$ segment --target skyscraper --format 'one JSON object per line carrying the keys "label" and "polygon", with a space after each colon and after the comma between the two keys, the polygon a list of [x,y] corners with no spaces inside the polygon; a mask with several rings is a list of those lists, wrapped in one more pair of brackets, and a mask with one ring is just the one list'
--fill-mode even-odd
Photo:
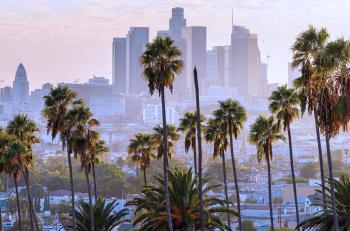
{"label": "skyscraper", "polygon": [[288,63],[288,86],[289,88],[293,88],[294,87],[294,83],[293,83],[295,79],[299,78],[301,75],[301,71],[299,67],[295,68],[292,67],[291,63]]}
{"label": "skyscraper", "polygon": [[176,8],[172,8],[172,16],[169,20],[169,27],[170,35],[174,41],[180,41],[182,38],[182,31],[185,26],[186,28],[186,20],[184,17],[184,9],[180,7],[174,7]]}
{"label": "skyscraper", "polygon": [[22,63],[20,63],[18,67],[16,72],[15,79],[13,82],[13,100],[15,108],[16,111],[20,110],[24,104],[28,104],[29,100],[29,83],[27,79],[27,75],[26,70]]}
{"label": "skyscraper", "polygon": [[190,27],[183,28],[183,36],[186,41],[186,57],[185,61],[186,71],[186,86],[189,92],[189,97],[194,97],[193,71],[194,67],[197,67],[198,76],[199,80],[206,78],[206,27],[202,26],[192,26]]}
{"label": "skyscraper", "polygon": [[140,94],[146,92],[148,92],[147,88],[147,84],[143,77],[141,66],[139,61],[140,57],[144,51],[146,45],[149,41],[149,27],[131,27],[127,35],[126,40],[126,75],[129,81],[126,85],[128,85],[128,92],[132,94]]}
{"label": "skyscraper", "polygon": [[127,94],[128,90],[128,79],[126,73],[126,38],[114,38],[113,40],[112,63],[112,78],[113,92],[117,94]]}
{"label": "skyscraper", "polygon": [[259,66],[259,50],[257,42],[257,34],[251,34],[247,28],[240,26],[233,26],[231,37],[231,79],[230,84],[237,89],[237,94],[241,96],[252,96],[257,95],[257,86]]}

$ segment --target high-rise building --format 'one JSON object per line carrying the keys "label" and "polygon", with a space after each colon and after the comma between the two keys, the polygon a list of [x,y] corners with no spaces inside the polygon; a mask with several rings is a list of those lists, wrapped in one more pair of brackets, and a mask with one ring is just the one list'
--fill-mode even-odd
{"label": "high-rise building", "polygon": [[183,28],[183,36],[186,42],[186,56],[185,60],[186,72],[186,86],[188,90],[190,97],[194,97],[193,70],[196,66],[198,75],[198,79],[205,79],[206,77],[206,27],[202,26],[192,26],[190,27]]}
{"label": "high-rise building", "polygon": [[127,94],[128,90],[128,79],[126,73],[126,38],[114,38],[113,40],[112,69],[112,78],[113,92],[119,94]]}
{"label": "high-rise building", "polygon": [[300,77],[301,77],[301,71],[299,67],[293,68],[291,64],[292,63],[288,63],[288,86],[289,88],[293,88],[294,86],[294,80]]}
{"label": "high-rise building", "polygon": [[13,97],[14,109],[16,113],[25,111],[24,107],[27,107],[29,100],[29,83],[27,79],[27,75],[26,70],[22,63],[20,63],[18,67],[16,72],[15,79],[13,82]]}
{"label": "high-rise building", "polygon": [[142,68],[140,62],[140,57],[144,51],[146,45],[149,41],[149,27],[131,27],[127,35],[126,40],[126,75],[128,79],[128,92],[132,94],[140,94],[148,92],[147,87],[147,82],[143,79]]}
{"label": "high-rise building", "polygon": [[31,112],[34,117],[39,116],[44,107],[44,96],[45,96],[49,95],[51,90],[53,87],[54,86],[50,83],[47,83],[43,84],[41,89],[35,89],[35,90],[31,92],[30,99]]}
{"label": "high-rise building", "polygon": [[11,87],[6,86],[6,87],[1,88],[1,102],[4,102],[8,103],[13,101],[13,93],[12,93],[13,91]]}
{"label": "high-rise building", "polygon": [[174,7],[176,8],[172,8],[172,16],[169,20],[169,29],[170,35],[174,41],[179,41],[181,40],[183,36],[182,35],[183,28],[187,27],[186,26],[186,20],[184,17],[184,9],[180,7]]}
{"label": "high-rise building", "polygon": [[243,96],[252,96],[257,95],[257,86],[259,71],[259,51],[256,34],[251,34],[247,28],[240,26],[233,26],[231,37],[231,60],[230,58],[231,66],[231,79],[230,84],[237,89],[238,95]]}
{"label": "high-rise building", "polygon": [[267,75],[268,67],[267,63],[260,62],[259,69],[258,83],[257,94],[259,96],[269,96],[267,95],[268,91],[268,79]]}

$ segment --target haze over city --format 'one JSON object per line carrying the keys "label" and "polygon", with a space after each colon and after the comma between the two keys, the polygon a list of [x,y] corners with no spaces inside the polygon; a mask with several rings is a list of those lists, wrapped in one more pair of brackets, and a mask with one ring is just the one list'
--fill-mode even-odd
{"label": "haze over city", "polygon": [[0,0],[0,78],[6,82],[1,85],[11,85],[15,69],[20,61],[27,67],[30,80],[30,88],[34,89],[39,87],[49,79],[54,83],[61,82],[72,82],[79,79],[82,83],[93,75],[104,76],[111,79],[112,74],[111,65],[112,61],[111,46],[111,38],[124,36],[130,26],[150,26],[150,39],[154,38],[158,30],[167,28],[170,9],[176,6],[184,7],[188,25],[207,27],[207,49],[219,45],[229,45],[231,29],[231,9],[233,9],[234,24],[247,27],[251,32],[259,35],[259,44],[263,60],[267,60],[265,55],[270,54],[268,76],[270,82],[286,83],[288,70],[287,64],[291,56],[290,47],[295,36],[310,24],[321,27],[327,27],[333,37],[339,36],[350,37],[350,30],[344,30],[347,26],[350,2],[346,0],[341,0],[334,2],[325,0],[307,1],[297,0],[293,1],[285,0],[281,1],[267,0],[232,1],[228,0],[210,1],[144,1],[140,0],[128,1],[121,0],[115,1],[88,1],[78,0],[74,1],[66,0],[55,1],[45,0]]}

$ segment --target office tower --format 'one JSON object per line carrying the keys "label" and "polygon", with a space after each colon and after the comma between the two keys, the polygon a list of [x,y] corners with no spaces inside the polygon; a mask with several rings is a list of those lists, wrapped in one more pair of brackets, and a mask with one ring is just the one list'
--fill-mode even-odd
{"label": "office tower", "polygon": [[227,46],[217,46],[212,49],[216,52],[217,62],[218,79],[220,83],[221,86],[229,87],[230,71],[230,46],[226,45]]}
{"label": "office tower", "polygon": [[1,102],[5,102],[8,103],[13,101],[13,95],[12,91],[13,92],[12,88],[7,86],[8,87],[5,87],[1,88]]}
{"label": "office tower", "polygon": [[259,69],[258,83],[257,94],[258,96],[262,96],[265,97],[269,95],[267,95],[268,89],[268,78],[267,76],[268,66],[266,63],[260,62]]}
{"label": "office tower", "polygon": [[126,73],[126,38],[114,38],[113,41],[112,72],[112,78],[113,92],[117,94],[127,94],[128,90],[128,79]]}
{"label": "office tower", "polygon": [[257,42],[257,34],[251,34],[247,28],[240,26],[234,26],[232,30],[231,37],[231,79],[230,84],[237,89],[237,94],[240,96],[252,96],[257,95],[257,86],[259,63],[259,50]]}
{"label": "office tower", "polygon": [[291,64],[292,63],[288,63],[288,86],[289,88],[293,88],[294,86],[294,80],[300,77],[301,77],[301,71],[299,67],[293,68]]}
{"label": "office tower", "polygon": [[218,70],[218,55],[216,50],[208,50],[206,53],[206,57],[207,61],[206,60],[207,65],[206,68],[206,76],[208,80],[217,81],[218,81],[218,75],[219,77]]}
{"label": "office tower", "polygon": [[157,36],[162,38],[169,37],[170,37],[170,33],[169,30],[159,30],[161,31],[157,31]]}
{"label": "office tower", "polygon": [[176,8],[172,8],[172,16],[169,20],[169,29],[170,35],[174,41],[180,41],[182,38],[182,31],[186,26],[186,20],[184,17],[184,9],[179,7],[174,7]]}
{"label": "office tower", "polygon": [[19,109],[20,105],[28,104],[29,100],[29,83],[27,79],[26,69],[25,68],[21,62],[18,67],[16,72],[15,79],[13,82],[13,100],[15,108],[17,111]]}
{"label": "office tower", "polygon": [[185,60],[186,72],[186,85],[185,85],[188,90],[190,97],[194,97],[193,69],[197,66],[198,77],[199,81],[206,78],[206,27],[200,26],[193,26],[189,27],[183,28],[183,36],[186,41],[186,56]]}
{"label": "office tower", "polygon": [[53,87],[53,85],[49,83],[44,83],[46,84],[43,84],[41,89],[35,89],[35,90],[31,92],[30,99],[31,112],[34,117],[39,116],[44,107],[44,96],[45,96],[49,95],[51,90]]}
{"label": "office tower", "polygon": [[143,53],[146,45],[149,41],[149,27],[131,27],[127,35],[126,40],[126,75],[128,79],[128,93],[135,94],[140,94],[148,92],[146,80],[144,79],[140,62],[140,57]]}

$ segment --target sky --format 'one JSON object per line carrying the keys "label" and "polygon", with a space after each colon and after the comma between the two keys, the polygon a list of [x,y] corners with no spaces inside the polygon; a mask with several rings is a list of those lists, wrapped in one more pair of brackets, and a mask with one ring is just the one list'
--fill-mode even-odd
{"label": "sky", "polygon": [[150,26],[150,38],[154,38],[158,30],[167,29],[172,7],[178,6],[185,8],[185,17],[189,26],[207,26],[207,49],[217,45],[226,45],[230,44],[231,22],[231,9],[233,9],[233,21],[235,25],[241,25],[246,27],[253,33],[257,33],[263,61],[270,55],[268,75],[269,82],[286,83],[288,74],[288,63],[291,57],[290,48],[296,36],[311,24],[319,28],[326,27],[333,39],[342,36],[350,40],[350,0],[210,0],[72,0],[0,0],[0,87],[11,86],[14,79],[16,69],[21,61],[26,68],[31,90],[38,88],[45,83],[72,82],[76,81],[85,82],[94,75],[103,76],[111,79],[112,61],[112,37],[125,37],[130,26]]}

